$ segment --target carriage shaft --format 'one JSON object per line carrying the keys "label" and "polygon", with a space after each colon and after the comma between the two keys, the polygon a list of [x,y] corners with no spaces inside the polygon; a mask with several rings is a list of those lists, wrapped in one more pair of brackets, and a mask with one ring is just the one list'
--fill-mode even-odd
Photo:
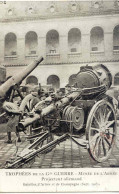
{"label": "carriage shaft", "polygon": [[[35,142],[26,149],[26,151],[27,153],[24,152],[24,155],[22,155],[17,159],[13,162],[11,163],[8,162],[6,168],[16,168],[17,165],[17,168],[24,165],[26,163],[32,159],[36,156],[38,155],[36,154],[42,154],[49,150],[53,149],[54,147],[63,141],[64,141],[69,138],[69,135],[67,134],[65,134],[55,140],[45,145],[40,148],[35,150],[34,147],[36,147],[35,143],[36,144],[38,143],[39,144],[41,142],[41,138],[37,139],[37,142]],[[47,132],[46,134],[47,138],[49,134]],[[39,142],[38,141],[39,139]]]}

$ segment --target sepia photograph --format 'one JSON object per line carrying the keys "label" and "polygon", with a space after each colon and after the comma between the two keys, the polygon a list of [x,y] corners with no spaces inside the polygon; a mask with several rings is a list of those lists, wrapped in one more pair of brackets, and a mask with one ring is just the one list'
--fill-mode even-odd
{"label": "sepia photograph", "polygon": [[0,7],[1,16],[0,17],[0,46],[0,59],[1,63],[0,72],[0,145],[0,168],[64,168],[107,167],[119,167],[119,143],[118,122],[119,80],[119,1],[104,1],[33,1],[1,2]]}
{"label": "sepia photograph", "polygon": [[[79,0],[71,1],[0,1],[0,169],[41,169],[82,169],[103,168],[112,169],[119,167],[119,0],[91,0],[87,1]],[[65,174],[73,175],[69,171]]]}

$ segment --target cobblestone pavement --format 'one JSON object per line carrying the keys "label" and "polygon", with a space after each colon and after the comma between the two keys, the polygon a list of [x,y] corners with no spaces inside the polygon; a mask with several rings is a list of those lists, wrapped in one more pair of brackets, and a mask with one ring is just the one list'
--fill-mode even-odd
{"label": "cobblestone pavement", "polygon": [[[115,167],[119,167],[119,122],[118,120],[118,125],[116,139],[114,147],[112,153],[107,161],[100,163],[95,162],[90,156],[88,152],[85,148],[79,146],[73,142],[69,139],[63,142],[58,145],[50,152],[46,154],[43,154],[39,156],[35,157],[35,159],[31,162],[30,166],[25,166],[22,168],[34,168],[32,169],[39,168],[86,168],[84,167],[90,168],[94,168]],[[0,168],[4,168],[4,165],[6,161],[7,160],[14,154],[16,149],[15,144],[15,135],[13,132],[12,137],[13,142],[14,143],[10,144],[3,143],[7,140],[7,136],[4,132],[4,134],[0,134]],[[18,152],[21,152],[29,143],[30,142],[26,141],[24,136],[22,133],[22,142],[18,143],[19,147]]]}

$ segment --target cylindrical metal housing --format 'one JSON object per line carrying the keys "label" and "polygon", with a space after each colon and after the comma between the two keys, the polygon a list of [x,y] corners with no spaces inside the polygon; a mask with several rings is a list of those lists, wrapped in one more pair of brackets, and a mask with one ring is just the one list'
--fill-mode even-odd
{"label": "cylindrical metal housing", "polygon": [[64,120],[68,123],[66,124],[71,123],[72,123],[73,128],[77,131],[80,131],[78,130],[82,129],[84,122],[84,113],[83,109],[76,106],[74,106],[68,105],[70,106],[66,106],[63,112],[63,120]]}
{"label": "cylindrical metal housing", "polygon": [[81,68],[80,72],[77,73],[76,78],[76,87],[81,88],[88,88],[97,87],[103,85],[105,85],[108,90],[112,83],[112,76],[110,72],[107,67],[102,64],[99,65],[97,65],[93,67],[94,66],[85,66],[81,67]]}

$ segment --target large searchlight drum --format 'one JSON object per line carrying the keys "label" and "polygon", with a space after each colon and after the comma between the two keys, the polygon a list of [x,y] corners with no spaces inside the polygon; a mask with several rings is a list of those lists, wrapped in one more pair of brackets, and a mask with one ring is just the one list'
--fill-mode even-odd
{"label": "large searchlight drum", "polygon": [[107,67],[101,64],[99,65],[97,65],[93,67],[94,66],[82,66],[80,70],[81,71],[77,73],[76,78],[76,82],[75,80],[76,85],[74,85],[78,88],[90,88],[97,87],[103,85],[107,86],[106,87],[106,90],[109,89],[112,83],[112,77],[110,72]]}

